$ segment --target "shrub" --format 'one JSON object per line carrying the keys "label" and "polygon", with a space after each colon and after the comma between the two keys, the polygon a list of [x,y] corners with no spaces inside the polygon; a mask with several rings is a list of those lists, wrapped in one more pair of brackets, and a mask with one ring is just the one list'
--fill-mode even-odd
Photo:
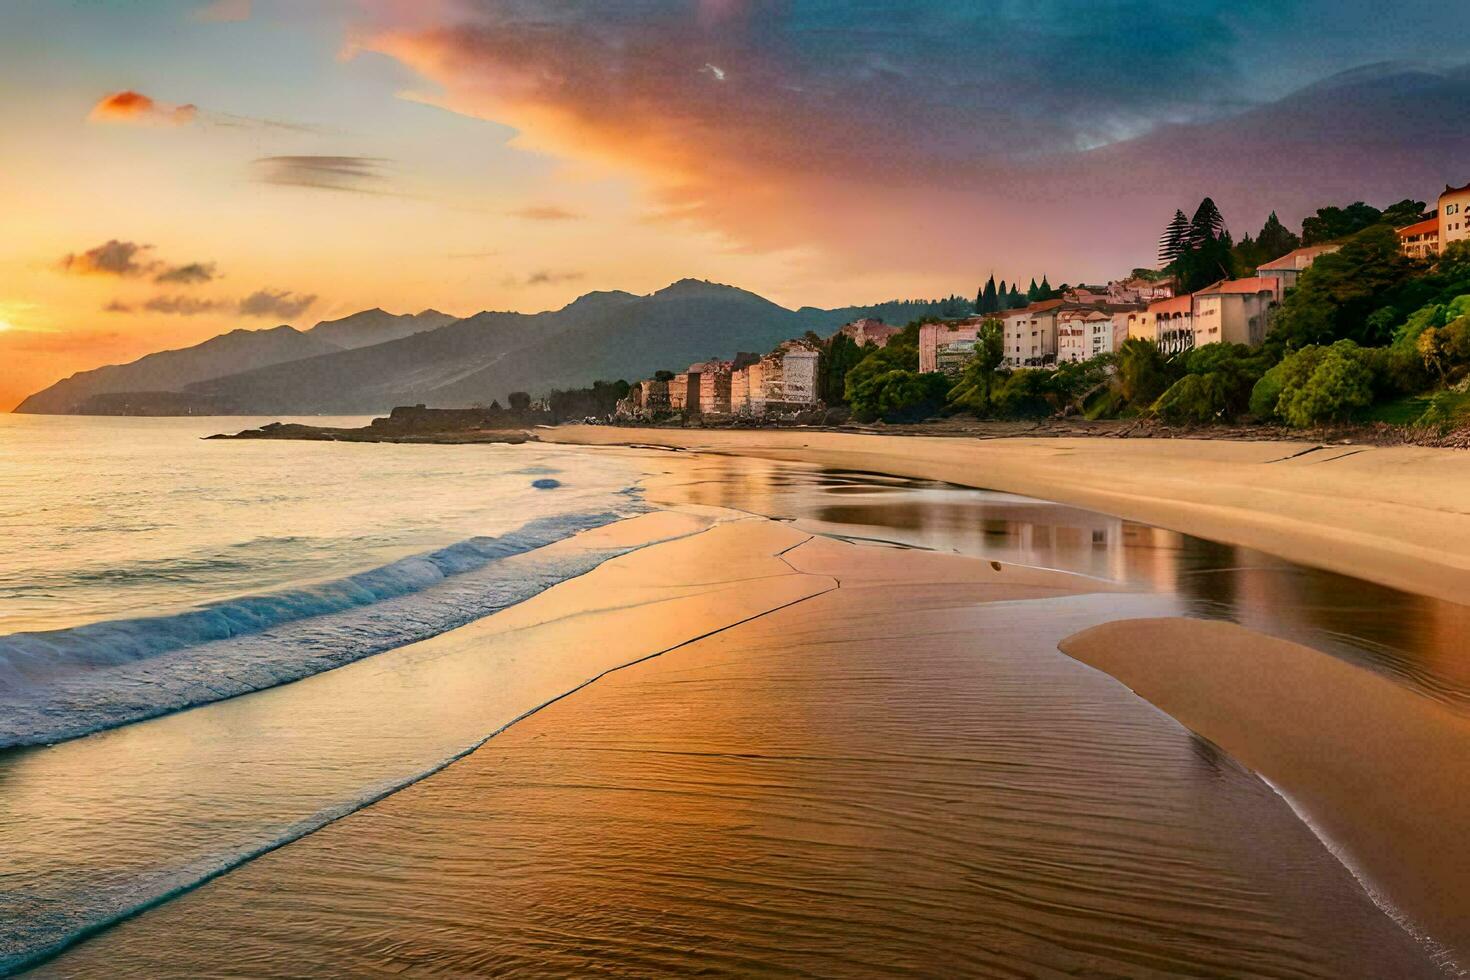
{"label": "shrub", "polygon": [[1122,398],[1131,405],[1144,405],[1152,403],[1169,387],[1170,377],[1167,362],[1157,345],[1149,341],[1132,337],[1123,343],[1117,355],[1118,387]]}
{"label": "shrub", "polygon": [[949,378],[940,373],[920,373],[899,368],[876,374],[868,373],[858,376],[858,369],[848,374],[847,393],[854,415],[865,422],[880,418],[890,421],[918,420],[935,414],[943,405],[950,386]]}
{"label": "shrub", "polygon": [[1275,412],[1293,426],[1304,427],[1323,421],[1345,419],[1355,411],[1369,406],[1373,400],[1373,374],[1361,349],[1351,341],[1340,341],[1327,348],[1319,348],[1306,357],[1311,348],[1304,349],[1283,361],[1283,365],[1297,358],[1304,362],[1287,373]]}
{"label": "shrub", "polygon": [[1055,410],[1049,397],[1052,387],[1051,372],[1037,369],[1014,370],[992,393],[992,400],[996,413],[1004,417],[1019,418],[1035,418],[1049,416]]}
{"label": "shrub", "polygon": [[1229,384],[1221,374],[1212,372],[1207,374],[1189,374],[1170,387],[1152,406],[1152,411],[1169,421],[1178,422],[1208,422],[1226,417],[1231,411],[1231,393]]}

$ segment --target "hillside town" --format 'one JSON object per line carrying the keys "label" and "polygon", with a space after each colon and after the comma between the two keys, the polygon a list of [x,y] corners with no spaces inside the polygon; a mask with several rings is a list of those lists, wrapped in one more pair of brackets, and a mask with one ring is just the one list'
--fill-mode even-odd
{"label": "hillside town", "polygon": [[[1299,246],[1255,267],[1248,277],[1219,279],[1192,291],[1184,290],[1175,275],[1142,269],[1104,286],[1072,285],[1057,296],[959,318],[929,320],[918,325],[918,372],[957,379],[973,361],[987,325],[999,324],[1003,352],[999,367],[1012,371],[1080,364],[1119,352],[1129,340],[1147,342],[1168,358],[1219,343],[1259,348],[1265,341],[1283,301],[1317,260],[1342,248],[1340,241]],[[728,360],[715,358],[637,382],[618,405],[616,416],[624,420],[653,420],[673,415],[759,418],[800,412],[822,406],[821,364],[824,348],[839,336],[866,350],[883,349],[902,329],[867,317],[850,322],[827,339],[814,336],[788,340],[767,354],[741,353]],[[1470,239],[1470,184],[1444,189],[1431,216],[1394,229],[1402,255],[1419,262],[1431,262],[1453,243]]]}

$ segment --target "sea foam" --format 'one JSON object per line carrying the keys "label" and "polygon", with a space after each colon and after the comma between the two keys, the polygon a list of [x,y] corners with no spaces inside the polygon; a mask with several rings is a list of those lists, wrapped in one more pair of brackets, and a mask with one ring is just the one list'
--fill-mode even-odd
{"label": "sea foam", "polygon": [[498,537],[478,537],[331,582],[215,602],[179,614],[95,623],[69,629],[0,636],[0,747],[56,741],[293,680],[449,630],[531,596],[556,583],[589,570],[609,555],[590,551],[505,570],[499,562],[627,516],[627,510],[547,516]]}

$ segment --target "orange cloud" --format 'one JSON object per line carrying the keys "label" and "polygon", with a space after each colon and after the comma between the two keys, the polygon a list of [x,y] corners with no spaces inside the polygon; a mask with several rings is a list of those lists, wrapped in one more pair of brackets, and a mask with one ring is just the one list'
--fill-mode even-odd
{"label": "orange cloud", "polygon": [[130,90],[123,90],[106,95],[94,105],[88,117],[90,121],[102,123],[145,125],[184,125],[194,121],[198,113],[197,107],[191,104],[175,105],[158,102],[146,95]]}
{"label": "orange cloud", "polygon": [[63,272],[79,275],[96,275],[132,278],[141,276],[157,268],[159,263],[146,255],[154,246],[133,242],[113,239],[80,253],[69,253],[59,261],[58,268]]}
{"label": "orange cloud", "polygon": [[[986,179],[984,164],[945,150],[936,135],[957,128],[941,111],[921,105],[906,113],[900,103],[933,86],[909,78],[892,84],[876,70],[845,85],[817,84],[780,60],[776,45],[760,44],[727,17],[663,19],[620,32],[601,23],[558,22],[551,12],[541,24],[497,15],[515,4],[485,3],[457,6],[467,19],[456,26],[395,27],[357,38],[355,48],[389,55],[439,86],[439,92],[410,96],[459,113],[516,127],[514,146],[637,174],[649,193],[652,220],[684,223],[718,232],[736,252],[804,251],[833,273],[848,274],[874,269],[973,274],[974,254],[960,255],[951,230],[988,221],[1013,220],[1029,205],[974,195]],[[894,235],[903,227],[944,229],[943,235]]]}

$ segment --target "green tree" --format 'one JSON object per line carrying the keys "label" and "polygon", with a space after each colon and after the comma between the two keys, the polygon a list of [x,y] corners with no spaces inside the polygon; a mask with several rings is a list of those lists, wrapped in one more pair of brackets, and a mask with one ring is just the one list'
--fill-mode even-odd
{"label": "green tree", "polygon": [[980,315],[996,312],[998,308],[997,287],[993,274],[987,281],[982,293],[981,304],[977,312]]}
{"label": "green tree", "polygon": [[1027,305],[1027,301],[1018,288],[1016,284],[1012,284],[1007,306],[1008,309],[1016,309],[1021,308]]}
{"label": "green tree", "polygon": [[974,356],[948,394],[950,404],[969,409],[977,415],[989,414],[991,406],[992,392],[997,373],[1004,360],[1003,322],[997,319],[988,319],[981,326],[977,336]]}
{"label": "green tree", "polygon": [[1055,298],[1054,292],[1048,281],[1047,277],[1044,273],[1043,279],[1038,289],[1038,301],[1046,301]]}
{"label": "green tree", "polygon": [[1161,267],[1167,267],[1173,264],[1185,250],[1188,244],[1190,225],[1189,219],[1182,210],[1176,210],[1176,214],[1171,220],[1160,237],[1158,249],[1158,262]]}
{"label": "green tree", "polygon": [[1337,241],[1379,223],[1383,212],[1359,200],[1345,208],[1334,206],[1318,209],[1315,214],[1304,219],[1301,238],[1302,245],[1314,245]]}
{"label": "green tree", "polygon": [[867,352],[848,336],[840,332],[833,336],[824,350],[820,365],[820,397],[830,404],[842,404],[846,402],[846,379],[851,370],[865,358]]}
{"label": "green tree", "polygon": [[1040,288],[1033,276],[1030,282],[1026,295],[1028,303],[1033,303],[1039,301],[1041,297]]}
{"label": "green tree", "polygon": [[507,400],[510,411],[517,414],[522,414],[529,410],[532,400],[529,393],[522,391],[517,391],[509,393]]}
{"label": "green tree", "polygon": [[1117,357],[1117,380],[1119,392],[1125,402],[1130,406],[1139,407],[1150,405],[1167,389],[1171,380],[1166,359],[1155,343],[1139,338],[1130,338],[1122,344]]}
{"label": "green tree", "polygon": [[1274,209],[1267,219],[1256,239],[1256,243],[1262,258],[1261,263],[1268,262],[1285,255],[1299,247],[1301,243],[1300,238],[1281,223]]}
{"label": "green tree", "polygon": [[1188,226],[1184,242],[1177,256],[1169,266],[1169,271],[1176,277],[1182,292],[1192,292],[1233,275],[1232,242],[1220,211],[1211,198],[1206,197],[1201,202]]}
{"label": "green tree", "polygon": [[1054,411],[1051,399],[1050,371],[1038,369],[1020,369],[1007,374],[996,387],[993,396],[993,410],[995,414],[1007,418],[1035,418],[1048,416]]}
{"label": "green tree", "polygon": [[1290,425],[1304,427],[1321,421],[1346,419],[1353,412],[1371,404],[1373,399],[1373,378],[1368,366],[1355,350],[1342,350],[1343,345],[1357,346],[1350,341],[1341,341],[1332,346],[1302,387],[1285,389],[1278,404],[1278,412]]}
{"label": "green tree", "polygon": [[1421,220],[1426,210],[1426,202],[1409,199],[1405,199],[1383,210],[1380,217],[1380,221],[1396,229],[1415,223]]}
{"label": "green tree", "polygon": [[1267,355],[1243,345],[1214,343],[1196,349],[1181,358],[1185,375],[1170,386],[1151,406],[1153,411],[1171,421],[1202,422],[1233,419],[1247,410],[1253,390],[1267,369]]}
{"label": "green tree", "polygon": [[1376,224],[1352,236],[1337,252],[1321,255],[1302,274],[1295,289],[1286,296],[1277,314],[1268,343],[1290,349],[1348,339],[1374,347],[1391,340],[1382,319],[1371,319],[1376,310],[1395,305],[1396,293],[1416,272],[1415,263],[1401,253],[1395,232],[1386,226]]}
{"label": "green tree", "polygon": [[862,420],[884,419],[888,421],[914,421],[931,416],[942,407],[950,386],[948,378],[940,373],[921,373],[914,371],[896,369],[860,377],[856,371],[849,375],[847,394],[855,416]]}
{"label": "green tree", "polygon": [[1347,419],[1354,412],[1371,405],[1374,395],[1374,380],[1371,355],[1351,340],[1342,340],[1328,346],[1312,345],[1293,352],[1268,371],[1257,384],[1249,400],[1253,413],[1264,416],[1274,415],[1297,427],[1306,427],[1323,421]]}

